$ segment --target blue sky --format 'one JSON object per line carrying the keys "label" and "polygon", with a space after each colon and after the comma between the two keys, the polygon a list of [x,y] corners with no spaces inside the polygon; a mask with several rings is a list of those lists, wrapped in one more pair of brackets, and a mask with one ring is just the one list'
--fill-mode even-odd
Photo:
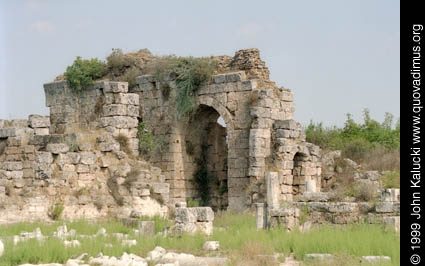
{"label": "blue sky", "polygon": [[104,1],[96,0],[84,1],[22,0],[10,1],[0,0],[0,118],[25,118],[30,114],[48,114],[44,98],[43,83],[51,81],[71,64],[76,56],[105,58],[113,48],[121,48],[126,52],[147,48],[155,55],[175,54],[185,56],[233,55],[237,49],[257,47],[271,72],[271,78],[280,86],[291,88],[294,93],[296,106],[295,119],[306,125],[311,119],[317,122],[322,121],[327,125],[343,125],[347,113],[353,114],[355,119],[361,121],[363,108],[369,108],[373,118],[382,121],[385,112],[390,112],[399,118],[400,108],[400,25],[400,1],[388,0],[328,1],[248,1],[187,1]]}

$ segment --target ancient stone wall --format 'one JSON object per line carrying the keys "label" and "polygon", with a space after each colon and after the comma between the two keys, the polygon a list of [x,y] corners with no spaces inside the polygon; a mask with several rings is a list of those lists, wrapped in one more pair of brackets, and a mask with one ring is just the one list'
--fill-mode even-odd
{"label": "ancient stone wall", "polygon": [[[169,187],[159,169],[142,160],[137,158],[137,140],[138,94],[127,93],[127,83],[108,82],[94,84],[98,88],[91,93],[104,99],[101,112],[88,124],[83,120],[57,120],[46,117],[31,115],[28,120],[1,120],[0,137],[0,203],[0,223],[44,219],[50,219],[55,208],[63,208],[63,217],[68,219],[106,217],[112,214],[124,217],[146,215],[167,214],[166,204],[169,198]],[[56,113],[57,109],[51,105],[52,116],[83,117],[87,107],[74,106],[70,113]],[[60,82],[56,84],[48,84],[46,96],[49,103],[56,102],[56,94],[50,90],[53,85],[60,91],[67,84]],[[75,93],[68,91],[70,95],[58,97],[58,102],[67,99],[71,102],[77,102]],[[59,129],[64,132],[72,129],[74,133],[50,133]],[[76,122],[82,122],[76,129]],[[97,101],[95,96],[90,101]]]}
{"label": "ancient stone wall", "polygon": [[[7,185],[17,186],[10,177],[15,175],[19,180],[23,179],[23,170],[28,169],[30,183],[43,187],[58,176],[61,181],[54,181],[64,189],[68,186],[72,190],[95,186],[98,182],[109,187],[101,190],[119,204],[148,196],[147,183],[157,182],[152,187],[165,198],[166,204],[174,207],[174,203],[199,198],[199,187],[192,181],[199,168],[200,157],[205,159],[209,179],[209,204],[215,209],[243,210],[258,202],[267,202],[275,207],[286,201],[293,201],[293,196],[308,191],[320,191],[321,184],[320,177],[319,147],[306,143],[300,125],[293,120],[294,106],[292,93],[288,88],[279,87],[269,79],[269,71],[260,57],[258,49],[238,50],[234,57],[215,57],[222,73],[214,75],[212,81],[201,86],[194,96],[197,111],[191,116],[177,116],[176,98],[177,92],[175,80],[156,80],[152,75],[144,75],[137,78],[137,86],[129,92],[126,82],[100,81],[79,93],[72,90],[66,80],[45,84],[46,104],[50,109],[50,117],[38,119],[22,122],[22,130],[15,125],[4,127],[0,132],[0,149],[6,150],[0,159]],[[153,134],[160,147],[145,157],[156,167],[147,169],[138,155],[138,125],[141,121]],[[22,154],[30,158],[34,165],[21,161],[22,166],[10,163],[15,148]],[[82,197],[87,204],[99,199]],[[15,144],[14,139],[18,132],[20,142]],[[129,174],[139,168],[143,171]],[[218,120],[222,120],[224,125],[219,125]],[[155,176],[155,180],[150,180],[149,176]],[[124,200],[128,195],[132,200]],[[134,216],[138,215],[133,207]]]}

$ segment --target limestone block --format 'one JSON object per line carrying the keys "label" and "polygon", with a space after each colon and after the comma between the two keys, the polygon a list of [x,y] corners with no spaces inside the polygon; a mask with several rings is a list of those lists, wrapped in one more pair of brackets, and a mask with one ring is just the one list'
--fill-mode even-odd
{"label": "limestone block", "polygon": [[202,222],[212,222],[214,219],[214,213],[211,207],[195,207],[190,209],[196,214],[196,217],[197,221]]}
{"label": "limestone block", "polygon": [[83,152],[81,153],[80,154],[80,158],[81,156],[80,163],[82,164],[91,165],[95,163],[96,161],[96,154],[89,152]]}
{"label": "limestone block", "polygon": [[78,164],[75,170],[76,170],[77,173],[88,173],[90,170],[89,166],[85,164]]}
{"label": "limestone block", "polygon": [[195,225],[197,230],[204,234],[208,235],[208,236],[212,235],[213,231],[213,222],[196,222]]}
{"label": "limestone block", "polygon": [[127,115],[127,105],[119,104],[109,104],[111,105],[107,105],[103,106],[103,115],[106,116],[123,116]]}
{"label": "limestone block", "polygon": [[137,117],[139,116],[139,107],[135,105],[127,105],[127,114],[128,116]]}
{"label": "limestone block", "polygon": [[250,111],[250,115],[253,117],[264,118],[270,118],[271,116],[271,110],[270,108],[260,107],[252,107]]}
{"label": "limestone block", "polygon": [[4,163],[0,163],[1,169],[6,170],[11,170],[9,171],[17,170],[21,170],[23,169],[22,162],[2,162]]}
{"label": "limestone block", "polygon": [[104,92],[122,93],[124,93],[128,92],[128,83],[126,82],[115,82],[109,81],[111,82],[107,82],[104,87]]}
{"label": "limestone block", "polygon": [[17,171],[7,171],[6,174],[7,179],[19,179],[23,178],[23,171],[19,170],[15,170]]}
{"label": "limestone block", "polygon": [[89,151],[93,150],[93,145],[90,143],[80,143],[78,146],[79,150],[82,151]]}
{"label": "limestone block", "polygon": [[377,264],[389,262],[391,261],[391,258],[388,256],[362,256],[361,263],[364,264]]}
{"label": "limestone block", "polygon": [[280,190],[278,174],[277,172],[267,172],[265,173],[265,177],[267,196],[267,205],[270,209],[274,209],[279,207],[279,200]]}
{"label": "limestone block", "polygon": [[334,258],[334,256],[330,254],[320,253],[314,253],[312,254],[305,254],[304,256],[304,260],[307,261],[316,261],[333,260]]}
{"label": "limestone block", "polygon": [[138,225],[139,229],[139,234],[144,236],[153,237],[155,234],[155,222],[153,221],[140,221]]}
{"label": "limestone block", "polygon": [[208,251],[218,251],[219,249],[219,241],[206,241],[203,246],[203,250]]}
{"label": "limestone block", "polygon": [[139,95],[135,93],[127,93],[127,96],[128,104],[133,105],[134,105],[138,106],[139,104]]}
{"label": "limestone block", "polygon": [[100,151],[104,152],[119,151],[120,149],[120,147],[119,143],[113,142],[103,142],[98,145]]}
{"label": "limestone block", "polygon": [[257,80],[245,80],[241,82],[241,86],[240,89],[242,91],[249,91],[254,90],[258,88],[258,84]]}
{"label": "limestone block", "polygon": [[400,203],[398,202],[380,202],[376,204],[376,212],[379,213],[387,213],[400,212]]}
{"label": "limestone block", "polygon": [[30,114],[28,121],[29,126],[32,128],[46,128],[50,127],[50,118],[49,116],[31,115]]}
{"label": "limestone block", "polygon": [[244,71],[240,71],[238,72],[228,73],[225,75],[226,79],[226,82],[239,82],[245,80],[246,80],[246,75]]}
{"label": "limestone block", "polygon": [[71,164],[78,164],[80,161],[81,157],[79,153],[75,152],[68,152],[67,154],[67,158],[68,157]]}
{"label": "limestone block", "polygon": [[195,213],[193,213],[189,208],[185,208],[181,207],[175,209],[175,219],[176,223],[192,223],[196,222],[196,218],[197,220]]}
{"label": "limestone block", "polygon": [[49,135],[50,131],[49,132],[49,128],[35,128],[34,130],[34,134],[40,136]]}
{"label": "limestone block", "polygon": [[155,249],[147,253],[146,259],[149,261],[156,261],[160,259],[160,258],[166,254],[166,250],[163,248],[158,246],[154,248]]}
{"label": "limestone block", "polygon": [[36,152],[36,158],[35,156],[36,162],[41,163],[51,164],[53,161],[52,153],[51,152],[47,152],[40,151]]}
{"label": "limestone block", "polygon": [[16,132],[15,128],[0,128],[0,138],[16,137],[14,136],[16,136]]}
{"label": "limestone block", "polygon": [[213,78],[214,82],[217,83],[217,84],[226,82],[226,75],[224,74],[220,74],[218,75],[214,75]]}
{"label": "limestone block", "polygon": [[386,189],[381,192],[381,201],[386,202],[393,202],[400,201],[400,189]]}
{"label": "limestone block", "polygon": [[281,91],[280,94],[280,100],[284,101],[285,102],[293,102],[293,93],[289,91]]}
{"label": "limestone block", "polygon": [[55,144],[57,143],[49,143],[46,148],[47,151],[53,153],[53,154],[66,153],[69,151],[69,146],[67,144],[61,143]]}
{"label": "limestone block", "polygon": [[279,128],[282,129],[295,130],[299,129],[297,122],[294,120],[278,120],[273,124],[274,128],[279,129]]}
{"label": "limestone block", "polygon": [[152,188],[154,193],[162,194],[169,193],[170,189],[170,184],[166,183],[151,183]]}

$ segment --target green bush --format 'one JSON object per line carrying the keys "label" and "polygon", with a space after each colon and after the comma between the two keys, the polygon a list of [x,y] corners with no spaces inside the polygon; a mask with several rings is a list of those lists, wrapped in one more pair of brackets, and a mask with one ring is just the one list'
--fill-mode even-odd
{"label": "green bush", "polygon": [[[398,121],[393,128],[393,115],[386,113],[384,121],[380,123],[370,118],[369,109],[364,109],[364,119],[363,123],[356,123],[348,113],[344,127],[340,128],[334,127],[325,128],[322,123],[316,124],[312,122],[307,126],[305,131],[306,135],[306,140],[319,146],[325,150],[342,150],[343,157],[347,157],[361,163],[366,163],[373,160],[375,166],[379,168],[383,166],[390,167],[384,162],[379,162],[370,156],[374,154],[391,154],[391,156],[379,156],[380,158],[388,160],[394,165],[394,159],[399,159],[399,151],[397,157],[397,152],[400,147],[400,122]],[[394,170],[392,169],[377,169],[380,170]]]}
{"label": "green bush", "polygon": [[93,84],[93,81],[104,76],[106,70],[105,63],[96,58],[93,58],[89,60],[85,60],[78,56],[72,65],[67,67],[66,71],[64,74],[66,78],[69,82],[72,88],[78,92],[90,85]]}
{"label": "green bush", "polygon": [[56,203],[50,210],[49,213],[49,217],[53,220],[59,220],[59,219],[61,216],[64,209],[64,207],[63,203],[59,202],[60,203]]}
{"label": "green bush", "polygon": [[139,151],[140,155],[141,155],[147,159],[149,159],[155,152],[161,153],[166,149],[165,144],[163,141],[155,136],[149,128],[147,124],[140,122],[138,125],[138,129],[137,136],[139,140]]}

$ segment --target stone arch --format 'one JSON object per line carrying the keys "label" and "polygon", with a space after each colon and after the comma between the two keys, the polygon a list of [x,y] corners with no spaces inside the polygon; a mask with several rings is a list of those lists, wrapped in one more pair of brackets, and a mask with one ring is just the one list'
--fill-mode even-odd
{"label": "stone arch", "polygon": [[187,180],[191,180],[186,185],[186,190],[190,192],[186,196],[191,199],[198,200],[202,204],[207,204],[217,210],[222,210],[227,208],[228,204],[228,197],[227,188],[228,184],[227,163],[228,148],[227,137],[228,128],[223,126],[218,123],[218,119],[221,115],[216,108],[206,104],[199,104],[197,109],[192,115],[187,124],[182,132],[182,139],[183,163],[184,175]]}
{"label": "stone arch", "polygon": [[204,95],[200,95],[202,96],[198,96],[198,104],[201,105],[205,105],[211,107],[216,110],[226,123],[227,131],[230,131],[234,129],[234,125],[232,116],[225,106],[214,98],[210,96]]}

